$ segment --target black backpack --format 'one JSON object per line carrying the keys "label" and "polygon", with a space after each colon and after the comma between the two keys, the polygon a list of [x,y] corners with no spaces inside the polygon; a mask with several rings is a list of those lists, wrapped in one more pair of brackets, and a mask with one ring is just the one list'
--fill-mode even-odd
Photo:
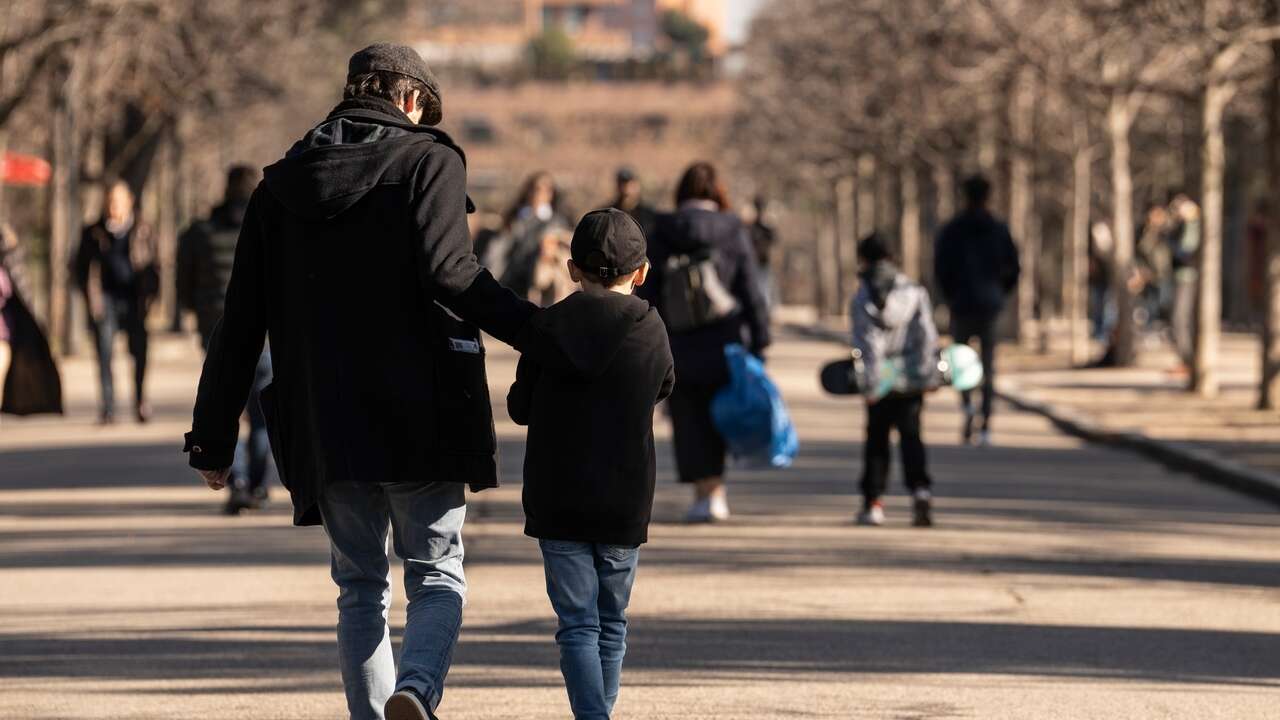
{"label": "black backpack", "polygon": [[735,313],[739,307],[738,302],[722,283],[714,261],[714,251],[708,251],[703,253],[671,255],[666,262],[660,300],[668,330],[672,332],[684,332],[698,329],[715,323]]}

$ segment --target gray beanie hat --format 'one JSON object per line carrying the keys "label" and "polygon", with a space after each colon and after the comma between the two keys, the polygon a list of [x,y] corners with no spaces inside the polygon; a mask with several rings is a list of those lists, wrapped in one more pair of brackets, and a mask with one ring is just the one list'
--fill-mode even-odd
{"label": "gray beanie hat", "polygon": [[[364,48],[351,56],[348,71],[348,82],[358,76],[378,72],[388,72],[400,74],[423,83],[436,100],[436,106],[442,106],[442,100],[439,83],[436,77],[420,54],[411,47],[388,43],[379,43]],[[420,122],[425,125],[436,125],[442,120],[442,113],[438,110],[431,115],[424,114]]]}

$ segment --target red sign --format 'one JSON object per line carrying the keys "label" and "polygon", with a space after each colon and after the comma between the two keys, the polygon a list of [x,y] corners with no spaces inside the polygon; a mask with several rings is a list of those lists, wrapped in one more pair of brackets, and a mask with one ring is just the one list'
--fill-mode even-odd
{"label": "red sign", "polygon": [[34,156],[11,153],[6,153],[0,163],[0,167],[3,171],[0,176],[5,184],[14,185],[44,185],[49,181],[52,171],[50,164],[42,158]]}

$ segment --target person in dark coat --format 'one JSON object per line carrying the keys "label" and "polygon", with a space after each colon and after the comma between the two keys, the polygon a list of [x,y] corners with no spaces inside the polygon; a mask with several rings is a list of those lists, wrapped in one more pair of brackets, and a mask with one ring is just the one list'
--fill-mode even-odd
{"label": "person in dark coat", "polygon": [[560,208],[561,195],[552,176],[546,172],[538,171],[529,176],[522,185],[517,197],[504,216],[501,240],[490,244],[489,254],[502,254],[498,260],[502,268],[500,276],[503,284],[519,294],[536,301],[555,300],[558,294],[568,294],[567,288],[571,285],[563,269],[562,244],[566,246],[573,227]]}
{"label": "person in dark coat", "polygon": [[94,339],[99,366],[101,397],[99,422],[106,425],[114,422],[115,408],[112,366],[115,335],[123,329],[128,339],[128,348],[134,363],[134,405],[136,420],[146,423],[152,414],[144,396],[148,354],[148,334],[145,319],[158,292],[160,282],[157,241],[151,228],[136,218],[134,193],[126,182],[118,181],[109,186],[103,218],[85,229],[75,259],[76,278],[85,298],[91,334]]}
{"label": "person in dark coat", "polygon": [[[503,342],[517,344],[537,308],[499,285],[473,254],[465,214],[475,208],[466,196],[465,156],[447,135],[434,127],[442,118],[441,88],[425,62],[412,48],[381,43],[352,55],[343,102],[267,169],[245,212],[222,316],[210,340],[185,449],[211,489],[226,485],[243,412],[265,340],[270,340],[274,381],[260,394],[279,477],[292,494],[295,525],[323,524],[330,540],[333,578],[339,588],[338,653],[351,717],[426,720],[440,701],[466,593],[461,530],[465,514],[464,488],[496,487],[496,445],[480,328]],[[387,529],[404,564],[408,609],[397,675],[387,624],[390,595]]]}
{"label": "person in dark coat", "polygon": [[[770,344],[767,303],[762,293],[749,233],[737,215],[730,211],[725,191],[712,164],[699,162],[687,169],[676,190],[676,212],[661,218],[648,249],[653,274],[639,292],[656,305],[668,326],[678,382],[669,401],[679,481],[695,486],[694,502],[686,517],[691,522],[708,522],[726,519],[729,515],[724,479],[726,444],[713,423],[710,410],[711,399],[728,381],[728,369],[724,354],[725,346],[739,342],[759,357]],[[664,300],[664,288],[673,276],[669,264],[675,267],[686,258],[709,257],[717,280],[731,297],[734,309],[722,318],[694,329],[672,331],[673,309]]]}
{"label": "person in dark coat", "polygon": [[[935,277],[951,315],[951,333],[955,342],[966,344],[977,338],[985,373],[982,390],[981,422],[976,441],[981,445],[989,444],[993,401],[998,318],[1009,295],[1017,285],[1020,269],[1018,252],[1006,224],[994,217],[988,209],[991,185],[983,176],[972,176],[963,185],[966,208],[942,228],[936,242],[935,253]],[[966,444],[974,441],[975,412],[970,391],[962,393],[964,414],[963,439]]]}
{"label": "person in dark coat", "polygon": [[[261,178],[259,170],[246,166],[235,166],[228,171],[224,202],[213,210],[208,219],[194,223],[180,238],[177,265],[178,300],[181,307],[194,312],[203,347],[207,350],[217,322],[223,314],[227,284],[231,275],[237,241],[249,201]],[[237,447],[224,514],[237,515],[244,509],[260,509],[265,506],[268,494],[267,484],[269,437],[260,402],[260,393],[271,381],[270,354],[264,351],[255,370],[255,377],[246,406],[250,429],[248,439]]]}
{"label": "person in dark coat", "polygon": [[618,169],[615,176],[615,195],[610,207],[627,212],[636,220],[647,238],[653,237],[659,216],[658,212],[643,199],[643,189],[639,177],[632,168],[624,166]]}
{"label": "person in dark coat", "polygon": [[0,413],[19,416],[63,413],[61,382],[57,366],[44,331],[26,303],[30,291],[26,283],[24,255],[16,233],[7,225],[0,225]]}
{"label": "person in dark coat", "polygon": [[556,641],[560,648],[561,667],[574,718],[608,718],[618,697],[627,628],[626,611],[635,577],[640,544],[646,543],[656,479],[653,428],[654,406],[669,394],[674,383],[673,362],[663,321],[647,302],[632,295],[636,286],[644,283],[648,269],[645,238],[637,220],[614,207],[586,214],[574,233],[567,269],[583,289],[537,316],[538,340],[521,358],[507,404],[512,421],[528,427],[523,496],[527,535],[538,539],[544,563],[548,595],[559,620]]}

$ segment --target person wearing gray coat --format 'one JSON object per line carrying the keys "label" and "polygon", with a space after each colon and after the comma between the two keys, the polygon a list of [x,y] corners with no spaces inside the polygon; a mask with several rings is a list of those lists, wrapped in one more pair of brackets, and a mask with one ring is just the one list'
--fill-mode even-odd
{"label": "person wearing gray coat", "polygon": [[882,525],[885,518],[882,499],[887,487],[890,464],[890,432],[897,428],[905,480],[913,498],[913,526],[932,526],[932,481],[927,470],[927,456],[920,429],[924,394],[932,389],[938,353],[938,337],[928,291],[910,279],[892,263],[887,241],[877,232],[859,242],[860,285],[852,303],[853,345],[863,368],[858,379],[867,407],[867,430],[861,486],[864,502],[856,521],[863,525]]}

